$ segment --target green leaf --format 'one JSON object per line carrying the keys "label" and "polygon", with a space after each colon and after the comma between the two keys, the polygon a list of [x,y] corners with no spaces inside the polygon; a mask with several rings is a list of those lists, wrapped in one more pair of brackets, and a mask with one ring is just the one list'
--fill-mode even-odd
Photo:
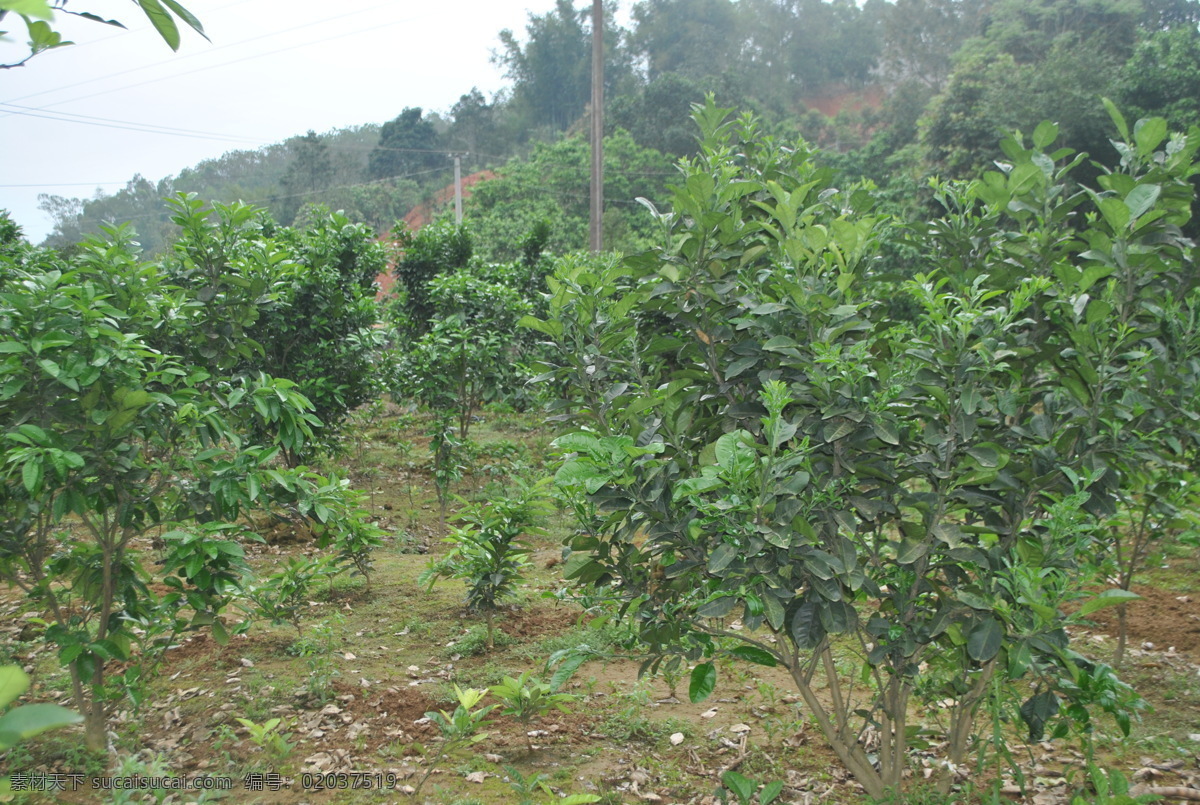
{"label": "green leaf", "polygon": [[898,431],[893,423],[885,419],[881,419],[870,422],[873,431],[878,438],[888,444],[897,445],[900,443]]}
{"label": "green leaf", "polygon": [[1055,694],[1049,691],[1043,691],[1032,696],[1021,705],[1019,710],[1021,718],[1029,728],[1029,740],[1033,742],[1040,741],[1044,737],[1045,725],[1059,710],[1059,701]]}
{"label": "green leaf", "polygon": [[1138,120],[1134,127],[1134,138],[1139,156],[1149,156],[1167,138],[1168,126],[1166,119],[1159,117],[1151,118]]}
{"label": "green leaf", "polygon": [[734,608],[738,599],[734,596],[730,595],[724,595],[708,601],[697,608],[697,615],[706,618],[719,618],[728,615]]}
{"label": "green leaf", "polygon": [[723,785],[738,797],[740,803],[750,803],[755,791],[755,784],[750,780],[734,771],[726,771],[721,778]]}
{"label": "green leaf", "polygon": [[174,19],[158,0],[136,0],[156,30],[173,51],[177,51],[180,45],[180,34]]}
{"label": "green leaf", "polygon": [[698,665],[691,671],[689,687],[689,698],[692,703],[702,702],[710,696],[715,688],[717,676],[717,672],[714,664],[709,661]]}
{"label": "green leaf", "polygon": [[1130,135],[1127,123],[1124,117],[1109,98],[1103,97],[1102,102],[1110,117],[1116,126],[1124,141],[1130,140]]}
{"label": "green leaf", "polygon": [[987,662],[996,656],[1003,642],[1004,632],[1003,626],[995,617],[985,616],[973,627],[968,635],[967,644],[967,650],[970,657],[979,662]]}
{"label": "green leaf", "polygon": [[826,424],[821,435],[825,442],[830,443],[834,442],[850,434],[854,429],[854,424],[847,420],[843,419],[838,422]]}
{"label": "green leaf", "polygon": [[716,477],[699,477],[685,480],[676,485],[672,499],[677,500],[681,498],[700,494],[709,491],[725,487],[725,482]]}
{"label": "green leaf", "polygon": [[1098,205],[1101,213],[1113,231],[1119,235],[1127,227],[1130,221],[1130,209],[1123,200],[1110,197],[1100,200]]}
{"label": "green leaf", "polygon": [[1154,206],[1160,195],[1160,186],[1154,185],[1138,184],[1128,194],[1125,199],[1125,203],[1129,209],[1131,218],[1135,220],[1139,218]]}
{"label": "green leaf", "polygon": [[1078,612],[1080,616],[1085,617],[1101,609],[1141,599],[1139,595],[1130,591],[1121,589],[1109,589],[1086,601],[1080,608]]}
{"label": "green leaf", "polygon": [[744,430],[736,430],[718,437],[715,447],[716,462],[723,468],[731,469],[738,453],[748,450],[748,443],[752,443],[753,438],[749,432]]}
{"label": "green leaf", "polygon": [[218,645],[223,646],[227,645],[229,641],[229,634],[220,620],[214,620],[211,625],[211,629],[214,640]]}
{"label": "green leaf", "polygon": [[31,680],[19,665],[15,665],[0,666],[0,708],[5,707],[28,689]]}
{"label": "green leaf", "polygon": [[765,785],[759,792],[759,799],[760,805],[769,805],[777,799],[782,792],[784,783],[781,781],[777,780]]}
{"label": "green leaf", "polygon": [[185,21],[190,27],[206,39],[208,38],[204,31],[203,26],[199,20],[175,0],[162,0],[163,3],[181,19]]}
{"label": "green leaf", "polygon": [[1035,129],[1032,136],[1032,140],[1035,147],[1043,150],[1053,143],[1058,137],[1059,128],[1057,124],[1045,119]]}
{"label": "green leaf", "polygon": [[6,749],[22,741],[48,730],[82,722],[84,718],[79,714],[55,704],[33,704],[19,707],[10,711],[0,718],[0,750]]}
{"label": "green leaf", "polygon": [[40,460],[34,459],[25,462],[22,468],[22,477],[23,485],[30,495],[36,495],[40,489],[43,478],[43,468]]}
{"label": "green leaf", "polygon": [[718,574],[722,571],[736,558],[738,551],[736,547],[727,543],[722,543],[710,554],[707,565],[708,572],[714,574]]}
{"label": "green leaf", "polygon": [[53,12],[46,0],[0,0],[0,9],[13,12],[21,16],[44,20],[53,20]]}
{"label": "green leaf", "polygon": [[729,654],[756,664],[768,667],[776,667],[778,663],[775,657],[769,652],[764,649],[755,646],[747,645],[742,645],[731,649]]}

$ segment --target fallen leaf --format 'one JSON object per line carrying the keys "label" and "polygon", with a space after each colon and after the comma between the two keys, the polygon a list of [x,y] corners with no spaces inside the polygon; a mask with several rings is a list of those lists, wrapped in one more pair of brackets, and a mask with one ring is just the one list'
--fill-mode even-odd
{"label": "fallen leaf", "polygon": [[485,772],[479,771],[470,773],[465,776],[465,780],[468,782],[480,784],[484,783],[487,776]]}

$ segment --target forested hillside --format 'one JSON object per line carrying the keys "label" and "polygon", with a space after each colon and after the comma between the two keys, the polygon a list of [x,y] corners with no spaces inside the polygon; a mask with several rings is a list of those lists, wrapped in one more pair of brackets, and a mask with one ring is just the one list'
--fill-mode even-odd
{"label": "forested hillside", "polygon": [[[925,176],[962,177],[1000,158],[997,142],[1013,129],[1028,132],[1043,118],[1059,122],[1059,146],[1073,147],[1101,160],[1110,157],[1108,118],[1099,99],[1109,97],[1133,118],[1160,114],[1181,129],[1200,121],[1200,5],[1190,0],[870,0],[859,5],[845,0],[643,0],[632,7],[628,28],[611,22],[618,6],[610,4],[606,40],[606,126],[621,156],[612,162],[606,189],[608,242],[619,249],[635,248],[648,221],[632,214],[635,195],[662,197],[674,158],[692,153],[696,141],[687,121],[691,105],[713,92],[718,102],[758,114],[766,134],[802,136],[831,153],[836,167],[852,178],[870,178],[903,203],[921,203]],[[318,202],[382,231],[453,178],[451,154],[461,154],[465,171],[498,168],[506,189],[485,190],[469,211],[490,247],[502,233],[510,253],[517,234],[505,203],[542,197],[518,219],[548,219],[556,248],[583,246],[587,111],[590,80],[590,19],[587,6],[559,0],[552,12],[530,15],[523,30],[499,31],[494,59],[512,83],[490,100],[472,87],[442,110],[403,108],[388,122],[319,134],[312,131],[255,151],[234,151],[156,182],[137,175],[116,194],[86,200],[44,196],[43,207],[56,221],[47,245],[66,246],[108,222],[132,221],[146,250],[156,253],[174,235],[162,197],[185,191],[219,203],[240,200],[266,206],[283,225],[295,223],[305,205]]]}

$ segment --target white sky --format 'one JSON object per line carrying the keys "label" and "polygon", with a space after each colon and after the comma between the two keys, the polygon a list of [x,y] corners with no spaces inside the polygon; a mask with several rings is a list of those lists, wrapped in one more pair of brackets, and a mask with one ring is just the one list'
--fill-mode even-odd
{"label": "white sky", "polygon": [[[555,0],[181,0],[202,22],[212,44],[184,26],[180,51],[173,54],[136,6],[127,0],[73,0],[67,8],[121,20],[129,31],[59,14],[53,26],[77,44],[41,54],[19,69],[0,70],[0,209],[8,209],[31,241],[38,242],[50,231],[50,219],[36,207],[38,193],[90,198],[98,187],[111,194],[138,173],[153,181],[230,150],[254,148],[306,132],[388,121],[409,105],[445,112],[474,85],[489,97],[506,83],[489,57],[499,46],[498,31],[509,27],[523,39],[528,14],[552,10]],[[0,43],[0,62],[19,59],[26,34],[21,20],[10,15],[0,23],[14,41]],[[131,130],[140,126],[153,127],[155,132]]]}

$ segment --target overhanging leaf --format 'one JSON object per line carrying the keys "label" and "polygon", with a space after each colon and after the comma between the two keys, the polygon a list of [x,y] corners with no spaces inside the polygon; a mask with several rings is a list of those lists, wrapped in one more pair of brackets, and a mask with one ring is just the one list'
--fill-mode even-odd
{"label": "overhanging leaf", "polygon": [[717,676],[715,665],[709,661],[698,665],[691,671],[689,687],[689,698],[692,703],[702,702],[710,696],[715,688]]}
{"label": "overhanging leaf", "polygon": [[1116,589],[1109,589],[1086,601],[1080,608],[1078,612],[1080,616],[1085,617],[1101,609],[1126,603],[1130,601],[1138,600],[1142,597],[1128,590]]}
{"label": "overhanging leaf", "polygon": [[742,645],[730,650],[730,654],[737,657],[759,665],[770,667],[776,667],[778,664],[776,658],[769,652],[759,647],[747,645]]}
{"label": "overhanging leaf", "polygon": [[177,51],[180,45],[180,33],[172,15],[164,8],[158,0],[135,0],[163,39],[173,51]]}

